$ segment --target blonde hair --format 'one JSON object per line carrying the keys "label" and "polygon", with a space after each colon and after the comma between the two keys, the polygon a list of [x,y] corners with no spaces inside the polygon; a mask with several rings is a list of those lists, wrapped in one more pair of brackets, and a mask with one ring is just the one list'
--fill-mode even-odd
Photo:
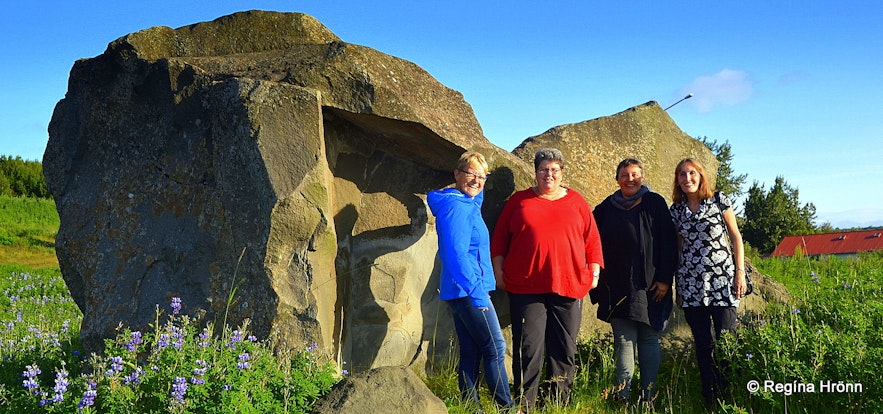
{"label": "blonde hair", "polygon": [[685,158],[678,163],[674,171],[672,198],[673,203],[679,203],[685,201],[687,197],[685,193],[681,189],[678,182],[678,176],[682,168],[686,164],[692,164],[700,176],[699,186],[697,192],[700,199],[707,199],[713,197],[714,193],[714,188],[712,188],[708,179],[705,173],[705,169],[701,162],[693,158]]}
{"label": "blonde hair", "polygon": [[473,151],[467,151],[462,154],[459,159],[457,165],[457,169],[461,170],[466,169],[469,165],[474,164],[480,165],[484,170],[486,174],[489,173],[488,168],[488,164],[484,156],[480,153]]}

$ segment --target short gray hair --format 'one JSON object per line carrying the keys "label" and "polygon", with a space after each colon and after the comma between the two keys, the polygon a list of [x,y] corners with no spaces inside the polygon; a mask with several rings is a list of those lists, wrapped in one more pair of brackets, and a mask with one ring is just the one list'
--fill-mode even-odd
{"label": "short gray hair", "polygon": [[565,164],[564,157],[561,151],[556,148],[540,148],[535,155],[534,162],[535,170],[538,168],[541,162],[546,161],[557,162],[562,169],[564,168]]}

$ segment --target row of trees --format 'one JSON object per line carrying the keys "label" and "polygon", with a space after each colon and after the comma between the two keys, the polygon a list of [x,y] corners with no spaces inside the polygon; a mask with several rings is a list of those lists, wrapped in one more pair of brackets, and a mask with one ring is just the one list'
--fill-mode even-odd
{"label": "row of trees", "polygon": [[18,156],[14,157],[2,155],[0,158],[0,195],[6,196],[17,197],[49,198],[50,196],[43,174],[42,164],[37,161],[27,161]]}
{"label": "row of trees", "polygon": [[[741,214],[737,212],[743,240],[763,254],[770,254],[786,235],[809,234],[834,231],[829,223],[816,225],[816,209],[812,203],[800,204],[798,189],[789,185],[782,176],[777,176],[773,185],[767,191],[762,184],[755,181],[748,190]],[[720,164],[715,188],[737,199],[745,193],[741,190],[747,179],[747,174],[736,174],[732,168],[733,152],[728,141],[721,143],[706,137],[697,138],[707,146],[715,155]]]}

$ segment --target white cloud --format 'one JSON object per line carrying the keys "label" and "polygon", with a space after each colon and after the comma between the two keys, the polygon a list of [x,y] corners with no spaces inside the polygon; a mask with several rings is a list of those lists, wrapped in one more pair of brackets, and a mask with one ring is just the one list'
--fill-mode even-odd
{"label": "white cloud", "polygon": [[746,100],[754,93],[754,84],[748,77],[747,72],[725,68],[716,74],[699,76],[683,90],[695,94],[690,103],[701,112],[707,112],[719,105],[730,106]]}

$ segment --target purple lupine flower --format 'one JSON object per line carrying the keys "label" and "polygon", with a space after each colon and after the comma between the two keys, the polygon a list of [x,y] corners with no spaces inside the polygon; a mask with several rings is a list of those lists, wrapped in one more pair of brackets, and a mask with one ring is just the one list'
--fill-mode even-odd
{"label": "purple lupine flower", "polygon": [[852,285],[848,284],[844,284],[843,287],[844,290],[850,290],[852,289]]}
{"label": "purple lupine flower", "polygon": [[248,341],[252,342],[256,342],[258,341],[257,337],[253,335],[249,335],[247,338]]}
{"label": "purple lupine flower", "polygon": [[800,312],[801,311],[797,308],[792,307],[791,313],[794,314],[799,314]]}
{"label": "purple lupine flower", "polygon": [[204,360],[196,360],[194,364],[198,367],[193,370],[193,374],[201,376],[206,374],[207,369],[208,365],[206,361]]}
{"label": "purple lupine flower", "polygon": [[171,300],[170,306],[174,315],[176,315],[180,313],[182,307],[182,303],[180,297],[173,297]]}
{"label": "purple lupine flower", "polygon": [[35,364],[26,366],[26,370],[22,374],[25,379],[22,383],[23,386],[34,395],[39,394],[39,384],[36,378],[41,372],[38,366]]}
{"label": "purple lupine flower", "polygon": [[173,348],[180,349],[183,347],[185,338],[184,337],[184,330],[176,326],[172,326],[169,328],[170,332],[169,339],[173,341],[170,344]]}
{"label": "purple lupine flower", "polygon": [[228,391],[233,389],[233,386],[230,384],[226,384],[222,387],[224,391]]}
{"label": "purple lupine flower", "polygon": [[186,391],[188,387],[186,378],[182,377],[175,377],[171,386],[171,390],[170,395],[173,399],[173,404],[183,404]]}
{"label": "purple lupine flower", "polygon": [[126,385],[138,385],[141,381],[140,377],[143,375],[143,371],[141,367],[137,367],[135,371],[124,377],[123,383]]}
{"label": "purple lupine flower", "polygon": [[105,372],[105,376],[112,376],[117,373],[123,371],[123,359],[118,356],[114,356],[110,358],[111,365],[110,369]]}
{"label": "purple lupine flower", "polygon": [[227,347],[232,349],[236,349],[236,344],[241,343],[243,339],[243,333],[238,330],[234,330],[231,335],[226,345]]}
{"label": "purple lupine flower", "polygon": [[311,353],[317,349],[319,347],[317,343],[314,343],[312,344],[306,348],[306,351]]}
{"label": "purple lupine flower", "polygon": [[211,335],[208,329],[209,328],[204,328],[203,330],[198,336],[199,339],[198,346],[202,348],[206,348],[210,346],[211,345],[210,341]]}
{"label": "purple lupine flower", "polygon": [[749,353],[747,353],[746,356],[748,360],[751,360],[754,356],[753,354]]}
{"label": "purple lupine flower", "polygon": [[250,356],[248,353],[243,353],[239,355],[238,359],[237,368],[241,370],[246,369],[248,369],[250,366],[249,362]]}
{"label": "purple lupine flower", "polygon": [[170,335],[166,333],[164,333],[159,336],[157,345],[160,350],[161,350],[169,346],[170,346]]}
{"label": "purple lupine flower", "polygon": [[97,395],[97,390],[96,392],[97,385],[95,381],[89,380],[86,384],[86,389],[84,392],[78,407],[81,411],[85,406],[93,406]]}
{"label": "purple lupine flower", "polygon": [[193,376],[190,381],[193,384],[201,385],[206,383],[203,377],[205,375],[208,366],[206,361],[202,360],[198,360],[194,362],[197,367],[192,370]]}
{"label": "purple lupine flower", "polygon": [[57,371],[56,376],[54,390],[53,388],[54,393],[51,401],[54,403],[58,403],[64,401],[64,394],[67,390],[69,383],[68,378],[68,372],[62,368],[61,370]]}
{"label": "purple lupine flower", "polygon": [[135,331],[130,333],[130,341],[124,346],[128,351],[133,352],[137,351],[139,345],[143,343],[142,338],[142,333],[139,331]]}
{"label": "purple lupine flower", "polygon": [[115,356],[111,358],[111,367],[114,371],[121,372],[123,369],[123,362],[124,362],[122,358],[118,356]]}
{"label": "purple lupine flower", "polygon": [[51,343],[53,347],[59,348],[61,347],[61,343],[59,339],[59,335],[57,334],[49,334],[48,338],[45,342]]}

